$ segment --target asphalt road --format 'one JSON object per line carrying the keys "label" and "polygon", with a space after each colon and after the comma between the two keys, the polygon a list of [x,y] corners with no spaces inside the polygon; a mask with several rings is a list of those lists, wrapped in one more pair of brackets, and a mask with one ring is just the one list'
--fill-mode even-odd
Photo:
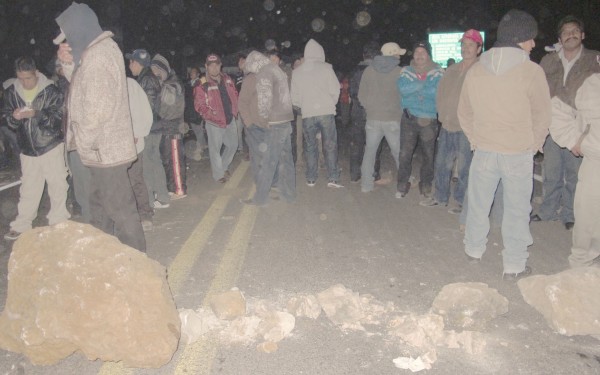
{"label": "asphalt road", "polygon": [[[315,187],[306,186],[301,167],[297,174],[298,201],[292,205],[276,200],[261,209],[239,203],[253,191],[248,163],[235,156],[232,178],[225,186],[212,181],[208,159],[188,164],[188,198],[173,202],[169,209],[157,210],[152,231],[147,233],[148,255],[167,267],[177,307],[195,309],[206,304],[211,295],[237,287],[249,298],[263,299],[284,305],[288,297],[300,294],[316,294],[336,284],[342,284],[355,292],[371,295],[381,302],[393,302],[400,310],[417,314],[427,313],[433,300],[445,284],[459,282],[484,282],[509,299],[509,312],[493,321],[483,333],[487,346],[481,354],[468,354],[458,349],[438,348],[438,358],[429,374],[600,374],[600,341],[588,336],[565,337],[553,332],[539,313],[524,301],[515,283],[502,281],[501,238],[499,228],[493,228],[483,262],[474,265],[466,262],[457,217],[447,213],[444,207],[425,208],[418,205],[420,199],[416,188],[403,200],[394,199],[395,184],[380,186],[370,193],[361,193],[360,186],[349,182],[346,142],[342,131],[340,145],[343,190],[327,188],[323,169]],[[409,372],[394,367],[393,358],[415,352],[409,346],[386,339],[384,326],[371,326],[365,331],[343,332],[322,314],[318,319],[298,318],[292,334],[279,343],[279,350],[270,354],[258,352],[254,345],[226,345],[209,336],[190,346],[181,345],[170,363],[156,370],[124,369],[118,365],[87,360],[82,354],[75,354],[52,366],[34,366],[22,355],[0,350],[0,374],[304,374],[397,374]],[[534,274],[553,274],[566,269],[571,236],[558,221],[532,224],[534,244],[530,249],[530,263]],[[8,223],[16,214],[17,187],[1,192],[0,233],[8,232]],[[4,305],[7,285],[6,270],[12,244],[0,239],[0,306]],[[383,163],[383,174],[395,178],[391,157],[386,153]],[[37,225],[43,225],[48,200],[44,197]]]}

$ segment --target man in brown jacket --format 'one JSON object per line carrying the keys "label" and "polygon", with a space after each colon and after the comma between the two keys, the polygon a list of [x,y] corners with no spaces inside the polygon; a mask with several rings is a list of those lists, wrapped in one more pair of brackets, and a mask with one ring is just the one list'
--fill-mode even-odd
{"label": "man in brown jacket", "polygon": [[489,227],[489,213],[499,181],[503,183],[504,212],[502,224],[504,279],[515,279],[531,273],[531,268],[526,265],[528,256],[527,248],[533,241],[529,228],[530,199],[533,187],[533,154],[541,149],[551,121],[551,104],[548,86],[542,68],[529,60],[529,53],[535,45],[534,39],[537,34],[537,23],[531,15],[519,10],[511,10],[500,21],[497,33],[497,40],[493,48],[481,55],[480,60],[471,67],[465,79],[459,100],[458,113],[460,124],[474,151],[468,182],[468,209],[464,241],[466,254],[472,262],[478,261],[485,252]]}
{"label": "man in brown jacket", "polygon": [[74,145],[79,153],[82,163],[89,167],[91,176],[89,198],[91,218],[90,223],[109,234],[114,235],[123,243],[141,251],[146,251],[146,243],[127,170],[131,164],[137,157],[133,134],[123,55],[119,48],[112,38],[113,33],[101,30],[96,14],[87,5],[74,2],[55,19],[62,32],[53,42],[59,46],[58,57],[62,64],[66,76],[71,82],[68,104],[67,146]]}
{"label": "man in brown jacket", "polygon": [[[550,89],[551,97],[556,97],[568,105],[574,107],[577,90],[590,75],[600,72],[600,67],[596,60],[600,52],[586,49],[582,43],[585,36],[583,22],[574,16],[566,16],[559,23],[557,32],[560,44],[556,51],[544,56],[540,64],[544,70]],[[531,216],[532,221],[539,221],[560,220],[568,231],[573,228],[575,220],[573,209],[575,191],[578,179],[578,171],[581,164],[581,157],[571,150],[560,146],[550,134],[544,145],[544,159],[543,164],[544,172],[543,189],[544,193],[543,200],[536,214]]]}

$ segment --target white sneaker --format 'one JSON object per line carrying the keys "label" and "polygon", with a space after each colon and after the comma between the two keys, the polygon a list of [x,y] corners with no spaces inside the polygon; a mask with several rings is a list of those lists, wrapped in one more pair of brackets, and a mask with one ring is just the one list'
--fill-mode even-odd
{"label": "white sneaker", "polygon": [[340,184],[336,181],[332,181],[328,182],[327,186],[333,188],[343,188],[344,186]]}
{"label": "white sneaker", "polygon": [[428,207],[432,207],[437,206],[440,204],[435,199],[431,198],[427,198],[427,199],[420,201],[419,204],[421,206]]}
{"label": "white sneaker", "polygon": [[406,195],[406,193],[398,192],[395,193],[395,198],[399,199],[403,199]]}
{"label": "white sneaker", "polygon": [[173,192],[169,192],[170,199],[172,200],[176,200],[181,199],[187,197],[187,194],[177,194]]}
{"label": "white sneaker", "polygon": [[155,200],[153,204],[153,208],[158,209],[168,208],[171,205],[168,203],[163,203],[157,200]]}

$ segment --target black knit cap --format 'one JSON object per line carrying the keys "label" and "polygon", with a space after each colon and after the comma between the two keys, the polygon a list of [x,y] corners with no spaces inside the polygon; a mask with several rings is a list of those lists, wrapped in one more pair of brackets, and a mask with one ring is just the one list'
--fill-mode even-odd
{"label": "black knit cap", "polygon": [[538,31],[537,22],[531,15],[523,11],[515,9],[512,9],[502,17],[497,30],[497,40],[493,47],[515,47],[519,48],[518,44],[536,38]]}
{"label": "black knit cap", "polygon": [[427,41],[423,40],[416,42],[413,46],[413,53],[414,55],[414,51],[418,48],[424,48],[427,52],[430,57],[432,56],[432,51],[431,53],[432,48],[430,43]]}

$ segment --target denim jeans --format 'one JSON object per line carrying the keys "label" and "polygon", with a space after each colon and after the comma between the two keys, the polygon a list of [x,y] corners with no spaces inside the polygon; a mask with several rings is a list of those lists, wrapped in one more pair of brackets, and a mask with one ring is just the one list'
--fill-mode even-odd
{"label": "denim jeans", "polygon": [[397,168],[399,167],[400,139],[400,124],[396,121],[387,121],[367,120],[365,129],[366,133],[366,140],[365,149],[361,169],[361,189],[366,192],[373,190],[374,184],[374,169],[377,151],[384,136],[387,141],[389,146]]}
{"label": "denim jeans", "polygon": [[543,201],[538,210],[538,214],[542,220],[560,220],[564,223],[575,221],[573,209],[575,191],[578,179],[578,171],[581,164],[582,158],[576,157],[567,148],[562,148],[554,142],[551,136],[548,137],[544,145],[544,152],[543,169],[544,173],[543,186],[544,192]]}
{"label": "denim jeans", "polygon": [[[237,150],[238,144],[238,137],[236,121],[234,118],[231,123],[226,126],[226,128],[221,128],[217,125],[206,121],[206,127],[209,149],[210,161],[213,179],[216,181],[224,177],[225,171],[228,170],[230,164]],[[223,151],[221,154],[221,149],[224,145]]]}
{"label": "denim jeans", "polygon": [[488,216],[494,199],[494,195],[500,181],[503,185],[504,211],[502,223],[502,234],[504,249],[502,253],[503,259],[504,273],[518,273],[524,270],[528,256],[527,247],[533,243],[529,225],[529,216],[531,209],[530,199],[533,187],[533,154],[529,152],[518,154],[503,154],[492,152],[476,150],[471,164],[468,189],[468,198],[469,202],[464,241],[466,254],[479,259],[485,253],[490,224]]}
{"label": "denim jeans", "polygon": [[435,190],[434,197],[436,201],[445,204],[449,203],[451,191],[451,183],[452,173],[455,160],[457,165],[457,174],[458,180],[455,187],[453,196],[457,203],[462,205],[466,191],[468,180],[469,169],[472,158],[472,153],[469,141],[462,131],[450,132],[442,127],[438,136],[434,170],[435,176]]}
{"label": "denim jeans", "polygon": [[[439,128],[439,124],[436,119],[420,119],[411,115],[407,115],[405,110],[401,121],[400,138],[401,142],[400,149],[397,188],[398,192],[406,193],[407,184],[411,176],[413,155],[418,143],[420,144],[421,156],[420,181],[419,185],[421,193],[426,195],[430,193],[434,174],[434,162],[435,144]],[[422,125],[418,123],[429,120],[428,125]]]}
{"label": "denim jeans", "polygon": [[321,132],[325,161],[327,168],[329,181],[339,181],[340,173],[337,162],[338,154],[337,132],[334,117],[334,115],[325,115],[306,118],[303,118],[303,133],[305,142],[306,174],[307,181],[316,181],[318,174],[318,164],[319,154],[316,136],[319,131]]}
{"label": "denim jeans", "polygon": [[291,147],[291,125],[289,122],[284,124],[272,125],[268,128],[252,127],[253,141],[259,141],[255,148],[250,152],[256,151],[258,166],[257,173],[254,174],[256,187],[256,191],[253,200],[255,204],[260,205],[266,204],[269,198],[269,193],[275,177],[277,174],[277,186],[279,187],[282,198],[289,202],[293,202],[296,198],[295,179],[295,171]]}
{"label": "denim jeans", "polygon": [[163,166],[160,151],[160,145],[163,138],[163,135],[159,133],[151,133],[145,137],[145,146],[143,152],[142,167],[143,165],[143,174],[144,180],[148,189],[149,199],[150,205],[156,200],[166,204],[170,199],[167,188],[167,184],[165,170]]}
{"label": "denim jeans", "polygon": [[[68,164],[71,172],[73,184],[75,198],[81,209],[81,215],[84,222],[89,223],[91,219],[91,216],[89,204],[90,178],[90,172],[88,167],[83,164],[77,151],[68,151]],[[146,190],[145,194],[148,194]]]}

